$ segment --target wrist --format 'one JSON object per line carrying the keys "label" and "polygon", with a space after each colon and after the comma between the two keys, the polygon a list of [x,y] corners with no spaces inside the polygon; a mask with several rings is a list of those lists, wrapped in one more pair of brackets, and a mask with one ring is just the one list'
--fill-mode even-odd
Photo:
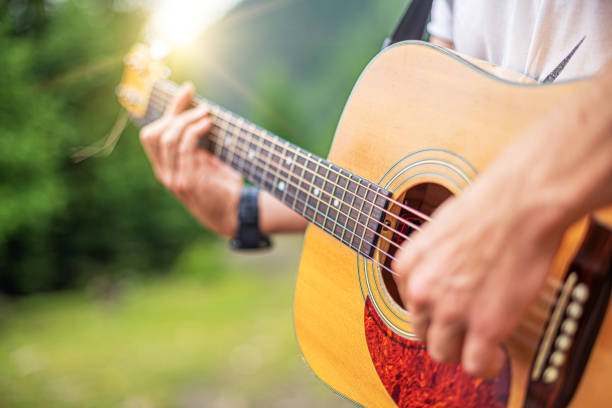
{"label": "wrist", "polygon": [[220,234],[230,239],[236,236],[239,226],[239,207],[242,189],[244,185],[242,181],[228,186],[229,191],[227,195],[228,201],[223,218],[223,229]]}

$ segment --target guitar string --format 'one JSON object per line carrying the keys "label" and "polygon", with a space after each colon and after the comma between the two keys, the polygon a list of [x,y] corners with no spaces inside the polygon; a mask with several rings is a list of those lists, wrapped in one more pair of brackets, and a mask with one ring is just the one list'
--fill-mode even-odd
{"label": "guitar string", "polygon": [[[346,218],[356,222],[356,224],[361,226],[370,231],[374,234],[388,242],[389,244],[394,245],[397,249],[401,249],[401,245],[384,236],[369,226],[369,222],[375,222],[379,225],[385,227],[385,224],[377,222],[375,218],[368,217],[369,221],[365,224],[358,219],[353,218],[348,214],[342,213]],[[313,211],[322,215],[324,215],[327,220],[332,220],[332,219],[328,217],[329,211],[333,205],[331,203],[324,203],[321,197],[317,197],[317,206]],[[209,132],[214,136],[216,140],[209,139],[221,147],[229,150],[227,146],[222,141],[219,137],[219,135],[214,131]],[[265,171],[269,174],[273,174],[269,167],[269,161],[259,156],[256,152],[253,157],[257,159],[264,166],[269,169]],[[276,175],[274,177],[287,183],[290,181],[283,176],[278,174],[280,170],[278,167],[275,171]],[[295,189],[301,191],[313,198],[313,196],[308,191],[308,190],[298,185],[294,185]],[[241,151],[245,154],[239,153],[238,155],[239,159],[246,163],[245,157],[248,157],[248,153],[246,149]],[[355,235],[357,235],[345,226],[338,224],[337,219],[333,221],[335,225]],[[325,214],[319,209],[321,204],[322,203],[328,207],[328,212]],[[309,186],[311,190],[318,187],[311,182],[306,181],[307,186]],[[384,251],[384,255],[389,257],[394,260],[397,258]],[[399,232],[404,239],[411,241],[411,238]],[[284,187],[283,195],[288,194],[288,188]],[[279,187],[274,187],[274,183],[270,182],[272,186],[272,190],[277,190]],[[358,213],[358,217],[365,214],[361,209]],[[244,163],[242,166],[242,171],[246,173]],[[313,222],[316,222],[316,213],[313,217]],[[233,165],[233,158],[228,164]],[[266,176],[262,176],[262,182],[265,182],[264,177]],[[241,138],[237,137],[239,139],[238,143],[241,143]],[[291,196],[295,199],[297,197],[292,194]],[[231,144],[232,148],[237,144]],[[327,194],[332,198],[334,195]],[[372,243],[367,244],[374,247]],[[249,174],[249,176],[254,177],[254,175]],[[304,184],[303,180],[300,184]],[[340,214],[340,210],[336,210]],[[237,155],[234,152],[234,157]],[[354,197],[357,197],[356,193]]]}
{"label": "guitar string", "polygon": [[[309,157],[304,155],[300,155],[288,142],[284,142],[290,146],[290,150],[298,156],[305,160],[315,164],[319,168],[328,169],[328,176],[331,170],[332,171],[341,177],[342,177],[357,184],[357,188],[360,186],[366,190],[366,195],[368,191],[372,192],[377,192],[369,186],[359,183],[354,180],[352,180],[346,176],[330,167],[326,166],[321,166],[321,163],[316,161]],[[418,231],[420,227],[412,222],[401,217],[380,206],[374,201],[369,201],[366,197],[364,199],[370,204],[375,205],[373,206],[403,224],[405,224]],[[209,104],[211,111],[218,110],[220,113],[211,112],[215,118],[220,120],[227,124],[235,127],[239,130],[261,137],[261,135],[246,128],[238,126],[234,123],[231,122],[222,116],[222,112],[219,108]],[[332,182],[331,180],[327,179],[320,174],[298,163],[297,164],[298,166],[306,171],[315,178],[323,179],[323,183],[327,183],[334,186],[336,188],[340,187],[340,188],[344,189],[351,194],[356,194],[342,187],[336,182]],[[377,195],[397,204],[398,202],[391,198],[381,193],[377,193]],[[281,157],[273,150],[269,150],[268,147],[263,147],[269,152],[277,157]],[[277,142],[276,146],[281,146],[281,144]],[[402,234],[398,231],[394,231],[400,235]],[[274,143],[268,139],[267,140],[271,143]],[[234,137],[239,137],[235,135],[231,135]],[[288,181],[290,185],[293,182]],[[287,147],[284,147],[286,152]],[[413,212],[418,210],[413,209]],[[385,223],[385,228],[388,228]],[[273,145],[269,147],[275,147]]]}
{"label": "guitar string", "polygon": [[[514,332],[509,336],[513,339],[533,348],[537,346],[537,343],[533,343],[534,336],[539,336],[537,332],[537,326],[546,323],[547,319],[524,319],[519,322],[516,330],[522,329],[526,329],[533,332],[535,327],[536,333],[532,333],[532,335],[521,334],[520,332]],[[310,207],[313,211],[314,214],[319,213],[328,220],[331,220],[327,214],[323,214],[320,210],[309,203],[302,200],[298,196],[294,196],[291,192],[285,190],[282,194],[290,194],[296,201],[300,201],[306,206]],[[394,274],[398,275],[379,261],[368,255],[361,252],[361,247],[365,239],[361,238],[361,243],[359,252],[367,258],[371,260],[374,264]],[[347,243],[344,238],[339,236],[334,232],[323,224],[324,225],[318,225],[324,230],[343,242]],[[246,162],[245,157],[246,150],[240,149],[240,151],[235,151],[234,153],[238,158],[244,162]],[[390,255],[378,247],[367,243],[380,253],[388,256]],[[256,158],[266,166],[267,161],[258,156]],[[212,142],[218,144],[222,143],[218,138],[219,135],[213,134],[217,140]],[[538,300],[550,303],[550,300],[543,298]],[[550,304],[544,306],[548,309]]]}
{"label": "guitar string", "polygon": [[[253,132],[226,119],[224,116],[230,116],[234,118],[233,113],[213,103],[208,101],[204,98],[199,98],[203,100],[197,102],[202,103],[208,106],[211,111],[216,110],[220,113],[211,112],[219,119],[235,127],[248,133],[250,132],[256,134],[257,136],[266,138],[270,143],[274,143],[270,136],[266,135],[261,132]],[[416,215],[415,211],[425,216],[426,220],[430,222],[431,218],[411,207],[407,206],[392,198],[382,194],[372,189],[368,186],[364,186],[367,190],[372,191],[377,194],[409,211]],[[409,221],[379,206],[374,201],[373,203],[376,207],[402,224],[406,224],[418,231],[420,230],[420,227]],[[546,285],[551,287],[555,292],[560,286],[562,282],[552,276],[547,276],[546,281]],[[162,85],[168,85],[175,92],[180,88],[171,81],[163,81]],[[308,156],[302,155],[302,158],[311,162],[320,167],[320,163],[313,160]],[[166,105],[169,101],[166,96],[171,98],[174,96],[169,92],[164,95]],[[295,155],[301,154],[290,144],[288,144]],[[342,174],[328,166],[328,169],[335,172],[340,177],[344,177]],[[238,120],[247,123],[247,121],[238,116]],[[318,173],[312,173],[313,177],[320,176]],[[391,229],[394,233],[400,233],[396,229]],[[252,124],[253,130],[258,129]],[[304,167],[298,163],[299,167]],[[385,224],[382,226],[388,228]],[[310,169],[305,170],[310,172]]]}
{"label": "guitar string", "polygon": [[[346,213],[342,211],[340,207],[343,204],[356,212],[358,219],[360,215],[365,215],[368,223],[373,222],[385,229],[389,230],[397,234],[403,238],[410,240],[410,238],[401,232],[367,215],[362,210],[358,210],[353,206],[349,204],[345,201],[341,201],[341,204],[333,211],[337,211],[339,216],[340,214],[362,226],[366,227],[370,230],[384,239],[388,240],[387,238],[376,233],[376,231],[365,224],[350,216],[350,210]],[[298,185],[308,183],[313,191],[313,189],[319,190],[319,188],[324,189],[311,182],[307,182],[302,177],[300,182],[296,184],[290,181],[291,176],[289,172],[287,172],[288,176],[287,178],[283,177],[282,179],[287,185],[303,191],[308,197],[313,198],[313,194]],[[372,206],[375,208],[382,210],[383,208],[374,204],[366,199],[362,198],[357,195],[357,191],[353,192],[338,184],[335,184],[333,188],[345,191],[343,193],[349,193]],[[282,157],[275,153],[275,151],[269,150],[264,146],[257,142],[259,149],[263,148],[270,156],[274,155],[281,163]],[[323,202],[320,196],[316,196],[316,200],[325,205],[330,209],[334,206],[331,201],[328,203]],[[416,229],[418,227],[409,221],[399,218],[398,221]],[[229,151],[231,151],[231,146],[225,145],[222,141],[218,141],[217,146],[224,148]],[[326,195],[333,199],[337,199],[335,195],[324,190],[320,194],[321,196]],[[268,168],[267,173],[272,174],[272,171],[269,169],[268,162],[257,157]],[[276,174],[283,170],[279,166],[274,171]],[[242,140],[241,136],[233,135],[233,138]],[[399,249],[400,246],[394,242],[389,241]],[[273,190],[275,190],[274,183],[270,182]],[[218,125],[214,125],[222,131],[224,130]],[[345,225],[341,227],[348,231],[347,226]],[[298,166],[304,170],[305,168],[297,163]],[[262,178],[262,182],[267,181]],[[365,188],[366,187],[360,184],[358,185],[361,186]],[[320,176],[317,172],[316,176]],[[278,173],[276,178],[279,178]],[[314,173],[312,173],[314,180]],[[286,192],[287,187],[285,187]]]}
{"label": "guitar string", "polygon": [[[357,191],[353,192],[348,189],[348,181],[347,182],[347,187],[342,187],[338,182],[333,182],[320,174],[312,171],[312,169],[305,167],[295,160],[292,160],[292,165],[297,165],[303,170],[308,172],[314,179],[318,178],[322,180],[322,183],[326,183],[333,186],[336,189],[340,189],[349,194],[356,195]],[[399,223],[407,225],[416,230],[420,230],[420,227],[412,222],[401,217],[380,206],[374,202],[367,199],[359,197],[360,199],[365,201],[377,209],[394,218]],[[373,221],[385,228],[390,230],[406,239],[408,237],[399,231],[375,219],[370,218]],[[275,150],[270,149],[264,145],[263,148],[271,157],[278,158],[280,163],[284,161],[282,156],[278,154]],[[357,185],[356,189],[362,187],[367,193],[368,187],[351,179],[347,178],[346,179],[351,181]],[[318,186],[314,185],[315,189],[323,189],[321,194],[325,194],[331,197],[338,198],[324,190],[323,186]],[[356,210],[361,215],[365,214],[349,204],[346,201],[342,201],[342,203],[349,207],[349,214],[351,209]],[[330,167],[322,166],[314,161],[310,161],[316,164],[321,168],[327,169],[328,173],[332,170]],[[214,116],[227,124],[235,125],[217,115]],[[288,179],[284,179],[288,184],[295,187],[295,183]],[[236,134],[230,134],[232,138],[240,138],[240,136]],[[222,129],[220,125],[213,123],[212,125]],[[338,210],[342,214],[350,218],[348,214]],[[229,146],[223,144],[223,147],[229,150]],[[381,195],[382,196],[389,200],[389,196]],[[303,177],[300,177],[301,181],[303,184]],[[280,167],[275,171],[281,171]],[[309,191],[307,195],[312,195]],[[241,128],[241,130],[246,130],[245,128]],[[339,173],[343,177],[347,177]],[[260,143],[258,142],[259,147],[260,147]],[[297,178],[299,177],[295,176],[293,177]]]}
{"label": "guitar string", "polygon": [[[510,338],[519,341],[532,348],[537,348],[537,343],[534,343],[530,340],[534,340],[534,335],[536,341],[538,340],[540,335],[536,333],[532,336],[526,336],[517,331],[526,324],[532,323],[536,325],[536,326],[545,324],[547,320],[546,315],[544,318],[526,319],[522,319],[514,332],[510,334]],[[364,238],[360,237],[361,242],[359,252],[368,259],[372,261],[376,265],[397,276],[397,274],[386,266],[369,255],[361,252],[361,247],[364,242]],[[317,208],[286,191],[289,194],[296,200],[309,207],[313,210],[313,214],[320,213],[327,220],[333,220],[324,214]],[[319,226],[324,230],[348,245],[348,242],[330,230],[324,224]],[[369,243],[368,244],[380,253],[390,256],[390,255],[376,246]],[[238,156],[243,162],[246,162],[245,156],[239,153]],[[267,161],[261,159],[258,154],[257,158],[267,167]],[[539,300],[545,303],[548,300],[540,298]],[[552,303],[544,306],[548,310]],[[533,330],[533,326],[526,328]],[[221,143],[214,142],[220,146]],[[215,134],[215,138],[220,135]],[[333,221],[337,225],[337,221]],[[358,236],[354,232],[353,235]]]}
{"label": "guitar string", "polygon": [[[414,224],[392,213],[390,213],[376,204],[369,201],[369,204],[373,205],[394,218],[401,223],[408,225],[416,230],[420,230],[420,228]],[[560,286],[561,282],[552,276],[548,276],[545,284],[551,288],[554,293]],[[226,115],[232,115],[231,112],[227,111],[220,107],[210,102],[202,102],[198,101],[199,103],[203,103],[208,106],[212,110],[217,110],[223,114],[224,110]],[[213,113],[215,117],[239,129],[244,131],[248,134],[250,130],[243,127],[240,127],[224,118],[220,114]],[[384,228],[388,229],[406,238],[402,233],[392,228],[389,228],[387,225],[375,220],[375,221]],[[163,111],[169,102],[169,99],[162,101],[161,110]],[[313,178],[321,175],[317,173],[313,173],[310,169],[306,168],[304,170],[311,172]],[[387,195],[378,194],[393,202],[398,203],[397,201],[390,199]],[[306,156],[301,157],[319,165],[318,163]],[[178,90],[178,87],[171,82],[167,81],[168,84]],[[268,152],[278,156],[275,152],[264,147]],[[361,184],[357,184],[365,188],[369,188]],[[239,118],[241,120],[246,123],[245,119]],[[335,172],[341,176],[343,176],[341,173]],[[297,164],[304,169],[303,165]],[[275,143],[269,140],[271,138],[267,138],[271,143]],[[356,192],[354,193],[346,190],[352,194],[356,194]],[[337,188],[339,186],[335,183],[331,183],[336,185]],[[165,94],[171,97],[173,95]],[[407,207],[402,205],[403,209]],[[358,211],[362,214],[364,212]],[[329,168],[327,169],[331,170],[333,169]],[[410,209],[412,208],[408,207],[406,208]],[[261,135],[256,135],[261,137]],[[375,190],[369,189],[371,191]],[[293,149],[295,153],[295,149]]]}
{"label": "guitar string", "polygon": [[[365,223],[350,216],[350,211],[348,214],[344,213],[339,209],[333,209],[338,213],[338,217],[341,214],[347,218],[348,220],[355,221],[356,225],[364,227],[364,230],[368,230],[377,236],[383,239],[400,250],[401,245],[384,236],[368,225],[370,222],[374,222],[384,228],[392,230],[388,227],[385,224],[378,221],[374,218],[367,216],[366,213],[361,210],[356,210],[358,219],[362,214],[369,220]],[[328,207],[328,212],[333,206],[331,202],[327,203],[323,202],[320,196],[316,198],[318,203],[315,212],[323,215],[323,212],[319,210],[320,204],[322,203]],[[257,158],[264,166],[268,168],[267,173],[271,175],[272,173],[268,165],[268,161],[263,159],[256,153],[252,158]],[[357,234],[349,229],[348,226],[339,224],[336,217],[333,223],[345,231],[350,233],[356,236]],[[298,185],[293,185],[295,188],[300,190],[310,198],[315,198],[308,190]],[[282,179],[285,183],[290,183],[289,179],[278,175],[280,168],[275,169],[276,179]],[[220,140],[214,141],[218,147],[230,150],[229,146],[226,145]],[[319,188],[314,183],[303,180],[302,179],[301,184],[308,184],[311,190],[314,188]],[[407,240],[409,241],[412,239],[399,231],[393,231]],[[393,255],[386,253],[384,254],[394,260],[396,259]],[[214,131],[210,131],[215,137],[219,136]],[[316,214],[313,218],[313,222],[317,223]],[[278,188],[273,186],[274,183],[269,182],[274,188],[271,189],[275,190]],[[332,198],[334,196],[326,192],[325,194]],[[266,176],[262,176],[262,182],[269,181],[263,179]],[[244,156],[238,156],[245,162]],[[284,192],[289,191],[286,186]],[[367,202],[367,201],[359,197],[360,200]],[[328,221],[333,219],[327,217]],[[357,198],[357,194],[352,194]],[[368,245],[374,246],[370,242]],[[298,211],[295,207],[294,210]],[[350,243],[346,242],[349,245],[350,247]],[[349,190],[345,190],[347,193]]]}
{"label": "guitar string", "polygon": [[[356,210],[358,219],[362,215],[365,215],[367,219],[369,219],[368,223],[373,221],[380,226],[400,236],[405,240],[412,241],[412,238],[405,235],[397,229],[390,227],[374,218],[372,218],[360,209],[358,211],[351,203],[350,205],[342,199],[342,201],[348,207]],[[389,239],[382,235],[377,233],[374,229],[370,228],[365,224],[357,219],[350,217],[350,211],[344,213],[339,208],[335,210],[339,213],[334,222],[338,227],[337,220],[339,215],[342,214],[348,219],[350,219],[365,227],[397,248],[400,249],[401,245],[389,240]],[[283,155],[278,153],[274,150],[269,149],[258,140],[254,141],[260,150],[262,149],[267,153],[269,158],[273,156],[277,159],[279,164],[283,162]],[[281,176],[278,174],[282,171],[286,172],[288,177],[281,177],[283,181],[290,185],[291,169],[283,168],[280,165],[275,168],[274,173],[277,175],[273,176],[278,180]],[[243,137],[239,134],[230,134],[231,139],[237,139],[240,143],[244,142],[245,147],[248,149],[249,141],[243,139]],[[300,177],[301,181],[297,184],[294,183],[294,188],[302,190],[306,195],[312,198],[312,194],[307,190],[301,188],[300,184],[304,184],[304,178]],[[334,189],[339,189],[344,190],[344,195],[347,193],[353,194],[353,197],[357,197],[357,191],[353,192],[347,189],[347,186],[344,187],[334,183],[335,185]],[[403,224],[414,228],[415,225],[398,216],[397,221]],[[328,212],[332,208],[331,199],[336,198],[334,195],[335,190],[334,192],[326,194],[330,197],[330,202],[323,204],[328,206]],[[262,160],[258,155],[257,157],[264,165],[268,169],[267,172],[271,174],[269,164],[269,160]],[[213,123],[213,126],[217,127],[220,131],[224,132],[226,137],[227,137],[228,132],[220,126]],[[311,181],[310,182],[306,181],[306,183],[311,189],[319,187]],[[303,170],[309,170],[295,161],[292,164],[293,167],[298,166]],[[223,147],[229,150],[228,147],[233,146],[233,142],[230,146],[224,144],[220,139],[218,142]],[[556,282],[550,281],[553,292],[556,290]],[[317,196],[318,203],[322,202],[321,197],[324,195],[322,191],[321,196]],[[273,190],[277,189],[273,186],[277,183],[271,182],[270,183],[272,191]],[[376,208],[381,209],[381,207],[375,205]],[[314,178],[317,173],[312,173]],[[346,230],[346,226],[341,226],[340,226]],[[244,156],[241,161],[245,162]],[[267,181],[262,177],[262,181]],[[246,149],[244,153],[248,153]],[[288,191],[287,187],[284,191]],[[367,202],[371,205],[373,203]],[[220,136],[215,134],[216,137]],[[244,170],[244,165],[242,167]],[[297,211],[294,207],[293,209]]]}
{"label": "guitar string", "polygon": [[[232,165],[236,165],[241,172],[247,173],[252,176],[251,172],[252,168],[246,170],[246,163],[253,164],[246,160],[244,154],[247,154],[249,142],[238,135],[234,137],[237,139],[237,144],[241,152],[238,156],[238,163],[234,163],[234,156],[226,162]],[[369,230],[379,237],[383,239],[393,246],[399,249],[400,245],[395,242],[390,240],[365,224],[361,223],[358,219],[351,218],[350,214],[344,214],[347,218],[357,222],[357,224],[361,224],[365,229]],[[356,236],[356,234],[340,224],[338,224],[338,218],[341,213],[338,209],[335,221],[329,217],[329,210],[333,207],[326,203],[327,207],[327,211],[324,216],[325,219],[332,220],[335,226],[343,228],[345,232],[349,232]],[[257,160],[263,165],[261,168],[271,175],[272,175],[272,171],[270,171],[269,162],[270,162],[269,158],[264,157],[260,157],[260,155],[256,155]],[[554,300],[553,294],[543,290],[540,295],[541,299],[547,303],[552,303]],[[274,171],[275,175],[273,176],[276,180],[280,179],[284,181],[289,180],[279,172],[281,172],[280,167],[276,167]],[[313,221],[317,222],[316,219],[316,213],[323,215],[323,211],[320,210],[321,199],[319,197],[317,207],[313,212]],[[211,132],[215,139],[213,142],[219,144],[224,144],[218,133],[212,130]],[[368,242],[368,245],[374,246],[379,253],[384,254],[395,261],[395,257]],[[287,188],[282,193],[281,201],[288,194],[295,198]],[[311,191],[316,185],[308,181],[306,187],[310,187]],[[339,238],[338,234],[333,234],[342,241],[348,244],[348,242],[344,240],[344,234],[339,234],[343,236]],[[296,186],[296,192],[306,190],[300,185]],[[399,233],[404,238],[411,242],[412,238],[411,238]],[[333,227],[323,228],[333,232],[336,229]],[[262,175],[260,179],[268,181],[266,177]],[[277,183],[269,181],[270,185],[273,186]],[[224,130],[218,126],[219,131],[224,132]],[[277,157],[280,163],[282,156]],[[326,227],[325,222],[319,223]],[[286,176],[289,177],[289,168]],[[344,193],[349,192],[345,188]],[[262,144],[258,142],[259,148]],[[273,195],[276,188],[273,188]],[[333,198],[333,194],[329,196]],[[360,214],[364,214],[362,210]],[[365,238],[361,238],[363,242]],[[223,146],[227,149],[228,146]],[[549,305],[544,306],[549,308]],[[371,218],[370,218],[370,220],[376,220]],[[298,211],[295,207],[294,210]],[[303,180],[301,184],[304,184]],[[233,148],[234,144],[231,145]],[[234,155],[236,154],[234,150]]]}
{"label": "guitar string", "polygon": [[[253,124],[247,122],[244,118],[237,116],[235,122],[227,121],[240,130],[250,131],[244,127],[240,127],[235,123],[242,122],[251,126],[255,132],[251,132],[258,136],[266,139],[272,143],[276,141],[278,142],[282,141],[287,142],[271,134],[263,129],[258,128]],[[393,199],[368,186],[367,187],[370,191],[379,196],[383,197],[404,209],[427,221],[432,220],[429,216],[416,209],[413,208]],[[198,102],[207,106],[211,109],[217,109],[222,115],[214,115],[224,120],[228,120],[221,117],[224,115],[234,118],[236,116],[231,112],[203,98],[198,96]],[[158,81],[159,84],[163,86],[168,86],[172,88],[172,91],[167,92],[161,96],[165,104],[169,104],[169,103],[175,95],[171,92],[176,92],[179,88],[179,86],[170,81]],[[302,155],[293,145],[291,147],[294,153],[311,162],[318,165],[320,164],[307,155]],[[330,167],[330,170],[341,176],[341,174],[337,171]]]}

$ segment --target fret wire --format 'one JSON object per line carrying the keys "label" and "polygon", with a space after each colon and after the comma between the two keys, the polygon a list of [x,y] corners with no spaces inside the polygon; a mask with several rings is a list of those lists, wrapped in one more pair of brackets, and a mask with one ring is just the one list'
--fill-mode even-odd
{"label": "fret wire", "polygon": [[[295,173],[295,166],[296,158],[295,155],[292,159],[290,167],[288,172],[289,176],[290,179]],[[292,209],[297,212],[296,208],[295,203],[295,198],[294,201],[292,205]],[[290,183],[287,187],[287,190],[288,192],[291,186],[291,185]],[[296,187],[296,191],[297,193],[297,189]],[[288,141],[287,144],[289,144]]]}
{"label": "fret wire", "polygon": [[[335,185],[332,189],[332,193],[330,195],[330,200],[326,213],[326,218],[329,218],[329,213],[333,204],[334,197],[333,194],[333,190],[335,189]],[[329,176],[330,168],[328,164],[327,168],[327,172],[325,178],[322,183],[323,184],[322,195],[324,191],[325,193],[325,185],[327,181],[325,180],[329,180]],[[335,231],[335,229],[334,225],[337,226],[339,225],[334,221],[334,223],[331,228]]]}
{"label": "fret wire", "polygon": [[[266,150],[269,155],[271,150],[267,150],[265,145],[262,140],[258,140],[257,143],[258,149],[258,153],[257,151],[256,156],[259,158],[262,147]],[[269,164],[272,160],[260,160],[263,162],[266,169],[265,171],[269,174],[272,175]],[[271,187],[270,191],[274,196],[274,191],[272,191],[276,188],[275,183],[271,183]],[[265,187],[265,181],[263,184],[264,184]],[[254,134],[256,133],[251,133]]]}
{"label": "fret wire", "polygon": [[[360,196],[361,200],[361,203],[359,211],[357,216],[358,220],[363,213],[364,215],[363,209],[365,202],[365,197],[361,198]],[[363,240],[365,236],[365,227],[364,229],[364,233],[360,238],[360,245],[358,251],[361,252],[361,247],[363,244]],[[357,185],[355,193],[355,195],[357,195],[360,184],[361,185],[358,181],[356,184]]]}
{"label": "fret wire", "polygon": [[[262,141],[262,145],[267,152],[269,156],[268,163],[272,163],[273,168],[270,174],[272,177],[270,192],[272,195],[276,197],[276,190],[278,186],[278,175],[279,167],[274,165],[274,156],[277,156],[274,150],[274,144],[270,137],[268,141],[270,144],[269,148],[265,143],[265,141]],[[255,128],[253,125],[249,125],[251,129],[252,134],[255,134]],[[278,158],[279,162],[280,164],[280,158]]]}
{"label": "fret wire", "polygon": [[[361,216],[366,214],[362,211],[359,212],[357,219],[352,220],[357,222],[355,223],[364,227],[364,233],[361,238],[362,241],[365,237],[365,231],[369,230],[379,237],[382,238],[399,249],[399,245],[385,237],[367,225],[373,220],[379,225],[383,225],[380,222],[372,218],[371,215],[373,208],[371,206],[369,214],[366,218],[366,224],[362,223],[359,219],[360,214]],[[336,235],[333,231],[328,230],[325,226],[325,222],[319,224],[316,222],[314,223],[320,226],[320,227],[334,236],[342,242],[347,243],[347,245],[352,246],[345,241],[340,237]],[[306,202],[306,204],[312,208],[316,216],[317,211],[326,218],[328,217],[316,208],[310,204]],[[262,159],[258,154],[257,159],[267,164],[267,160]],[[362,209],[366,199],[362,199]],[[367,244],[371,246],[375,247],[372,242]],[[357,250],[361,253],[361,248]],[[314,184],[312,183],[308,183],[312,185],[311,188]],[[217,136],[216,133],[212,135]],[[389,253],[388,256],[392,257]],[[317,217],[313,217],[314,220]],[[364,243],[362,242],[361,245]],[[407,239],[410,240],[410,238]]]}
{"label": "fret wire", "polygon": [[[317,196],[318,203],[317,201],[316,211],[320,213],[323,215],[321,211],[319,210],[322,200],[324,192],[323,190],[323,186],[324,180],[322,183],[321,187],[316,186],[316,179],[318,176],[318,170],[320,165],[320,161],[316,163],[316,168],[313,175],[313,185],[315,186],[315,190],[316,190],[320,191],[318,195],[314,194]],[[325,222],[325,218],[320,224],[322,229],[326,230]],[[316,220],[316,215],[315,218]]]}
{"label": "fret wire", "polygon": [[[349,211],[347,215],[347,221],[350,217],[350,212],[354,207],[354,203],[357,196],[357,192],[355,191],[356,192],[352,193],[352,197],[353,197],[350,205],[349,206]],[[351,180],[350,175],[349,178],[347,182],[347,189],[346,191],[345,189],[345,194],[347,190],[348,191],[349,187],[348,187]],[[355,231],[353,228],[353,240],[356,236]]]}
{"label": "fret wire", "polygon": [[[429,217],[417,210],[405,205],[382,193],[375,188],[371,187],[370,183],[364,187],[367,196],[367,191],[371,191],[376,195],[394,203],[403,208],[419,216],[424,219],[429,220]],[[406,224],[416,230],[420,230],[419,226],[408,220],[403,219],[395,214],[382,207],[381,207],[376,204],[376,200],[374,200],[374,204],[377,208],[386,213],[397,220]],[[312,160],[312,154],[310,154],[304,158],[316,164],[316,160]],[[244,121],[244,119],[239,116],[239,120]],[[200,98],[207,102],[204,103],[211,104],[204,99],[204,98]],[[338,172],[334,170],[335,174],[339,174]]]}
{"label": "fret wire", "polygon": [[[362,251],[361,247],[363,246],[363,242],[365,238],[366,232],[365,228],[364,231],[361,241],[359,252],[363,252]],[[372,205],[369,211],[369,213],[367,217],[366,215],[366,220],[371,219],[372,211],[373,213],[374,206]],[[370,247],[374,246],[373,245],[369,243]],[[367,196],[367,191],[366,193],[366,198]],[[363,200],[364,202],[366,201],[364,200]],[[363,205],[362,206],[363,208]]]}
{"label": "fret wire", "polygon": [[[341,213],[342,213],[341,208],[344,203],[345,198],[347,190],[345,188],[342,194],[342,198],[340,199],[340,203],[338,207],[339,207],[337,211],[335,222],[337,223]],[[345,222],[345,227],[344,229],[345,233],[348,229],[346,227],[346,219]],[[337,187],[334,187],[334,193],[335,191]],[[342,170],[340,170],[340,173],[342,173]],[[338,184],[339,186],[339,181]]]}
{"label": "fret wire", "polygon": [[[286,158],[287,151],[287,147],[286,149],[287,144],[286,144],[282,146],[283,152],[281,157],[281,161],[279,167],[281,170],[283,167],[283,163],[286,163],[287,156]],[[289,188],[290,182],[289,182],[285,185],[281,199],[282,202],[286,202],[286,198],[287,192]],[[288,172],[288,175],[287,177],[290,181],[291,175],[292,174]]]}
{"label": "fret wire", "polygon": [[[299,199],[299,194],[300,184],[304,182],[304,174],[306,169],[305,166],[300,166],[302,169],[299,181],[298,180],[298,185],[296,189],[296,193],[298,196]],[[303,214],[305,217],[306,215],[306,208],[304,205]],[[298,157],[296,157],[295,160],[296,163],[298,161]]]}
{"label": "fret wire", "polygon": [[[261,151],[261,146],[257,140],[256,143],[256,149],[257,149],[255,154],[257,158],[259,158]],[[263,184],[265,170],[263,166],[261,167],[262,171],[260,175],[261,179],[259,183],[259,184]]]}
{"label": "fret wire", "polygon": [[[316,185],[317,177],[319,176],[318,172],[320,165],[320,159],[316,164],[316,165],[313,176],[313,182],[315,187],[315,191],[319,191],[319,194],[317,195],[318,201],[317,205],[316,210],[321,213],[320,209],[321,201],[322,203],[323,191],[323,182],[320,188]],[[323,223],[322,222],[324,228],[324,221]]]}
{"label": "fret wire", "polygon": [[230,157],[228,153],[227,161],[231,167],[233,163],[234,151],[234,150],[230,148],[232,145],[233,134],[229,134],[229,138],[228,135],[229,131],[228,126],[229,124],[225,121],[222,129],[225,135],[222,148],[223,149],[225,148],[228,152],[232,154]]}

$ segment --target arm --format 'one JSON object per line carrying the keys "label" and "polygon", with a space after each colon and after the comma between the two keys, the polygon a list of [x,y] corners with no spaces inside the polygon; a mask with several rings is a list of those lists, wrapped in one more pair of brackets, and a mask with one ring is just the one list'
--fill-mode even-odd
{"label": "arm", "polygon": [[[612,64],[608,64],[600,74],[558,109],[508,147],[489,169],[460,196],[445,203],[413,240],[403,246],[394,267],[401,275],[398,282],[403,301],[411,309],[416,334],[426,342],[430,355],[439,362],[462,362],[464,370],[474,375],[489,376],[499,371],[503,362],[501,343],[517,325],[526,307],[542,286],[566,228],[580,217],[612,202]],[[469,228],[465,228],[465,220],[470,220]]]}

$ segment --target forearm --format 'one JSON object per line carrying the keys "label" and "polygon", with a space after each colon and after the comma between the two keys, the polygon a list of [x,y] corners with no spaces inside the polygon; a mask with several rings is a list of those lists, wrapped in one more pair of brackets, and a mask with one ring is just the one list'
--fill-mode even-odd
{"label": "forearm", "polygon": [[500,158],[501,166],[497,163],[491,169],[495,174],[502,167],[515,169],[521,176],[510,182],[508,188],[518,199],[529,202],[526,208],[551,225],[566,226],[585,214],[612,203],[612,99],[612,63],[608,65],[603,71],[552,113],[509,148]]}
{"label": "forearm", "polygon": [[262,191],[259,196],[259,226],[263,234],[268,235],[278,233],[300,233],[304,232],[308,223],[305,219],[275,198],[266,192]]}

